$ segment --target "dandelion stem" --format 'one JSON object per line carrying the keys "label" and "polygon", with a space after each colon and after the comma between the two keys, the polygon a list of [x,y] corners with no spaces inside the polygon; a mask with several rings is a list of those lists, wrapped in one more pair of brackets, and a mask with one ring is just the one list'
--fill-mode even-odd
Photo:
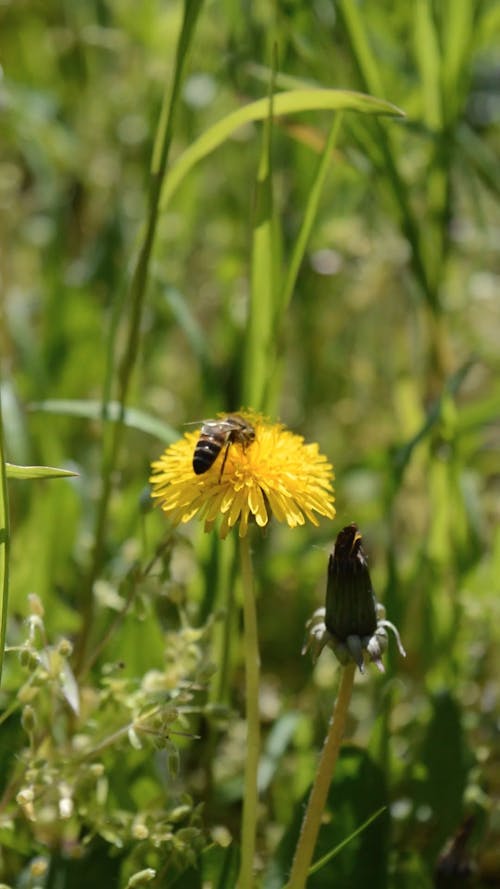
{"label": "dandelion stem", "polygon": [[291,873],[286,889],[301,889],[305,887],[331,782],[344,732],[353,685],[356,665],[350,662],[342,671],[339,690],[330,722],[315,780],[310,795],[292,865]]}
{"label": "dandelion stem", "polygon": [[240,546],[243,590],[244,638],[246,697],[247,746],[245,769],[241,842],[241,860],[238,884],[238,889],[251,889],[253,882],[253,863],[254,857],[258,799],[257,780],[260,743],[259,704],[259,674],[260,666],[253,572],[248,535],[241,539]]}

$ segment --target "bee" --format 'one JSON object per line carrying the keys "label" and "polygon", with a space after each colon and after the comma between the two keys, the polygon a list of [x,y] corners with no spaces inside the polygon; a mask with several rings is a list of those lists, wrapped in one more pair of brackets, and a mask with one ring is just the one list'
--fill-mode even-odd
{"label": "bee", "polygon": [[208,471],[215,462],[224,447],[225,449],[219,479],[220,483],[224,469],[230,445],[237,442],[245,448],[255,440],[255,431],[251,424],[237,414],[231,414],[221,419],[208,420],[203,423],[198,441],[193,454],[193,469],[196,475],[200,475]]}

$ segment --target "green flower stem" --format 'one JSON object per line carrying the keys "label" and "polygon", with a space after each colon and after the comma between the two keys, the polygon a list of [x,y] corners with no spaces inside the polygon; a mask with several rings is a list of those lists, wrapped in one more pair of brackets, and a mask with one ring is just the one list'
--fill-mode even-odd
{"label": "green flower stem", "polygon": [[304,817],[288,883],[285,889],[301,889],[305,887],[330,787],[344,732],[353,685],[356,666],[353,661],[342,669],[340,686],[320,760],[315,780]]}
{"label": "green flower stem", "polygon": [[225,614],[224,620],[216,627],[215,644],[217,655],[216,662],[218,666],[217,673],[213,682],[212,701],[218,704],[228,704],[230,696],[231,657],[233,649],[236,621],[236,605],[234,593],[234,582],[237,569],[236,550],[236,541],[232,535],[225,541],[216,541],[219,548],[219,560],[217,576],[217,583],[218,595],[216,607],[224,610]]}
{"label": "green flower stem", "polygon": [[247,745],[245,769],[241,839],[241,861],[237,889],[250,889],[253,885],[253,864],[254,858],[258,800],[257,778],[260,747],[259,686],[260,657],[258,643],[257,620],[254,589],[254,582],[249,540],[248,535],[240,540],[240,548],[243,590],[244,640],[246,697]]}

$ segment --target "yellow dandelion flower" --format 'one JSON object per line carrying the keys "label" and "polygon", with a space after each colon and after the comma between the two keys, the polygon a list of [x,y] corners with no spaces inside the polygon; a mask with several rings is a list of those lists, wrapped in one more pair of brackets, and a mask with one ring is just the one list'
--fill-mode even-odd
{"label": "yellow dandelion flower", "polygon": [[[160,458],[152,464],[152,496],[175,524],[187,522],[196,515],[205,522],[205,530],[210,531],[221,516],[220,535],[224,539],[232,527],[239,523],[239,537],[247,535],[249,519],[261,527],[267,526],[271,515],[293,527],[305,524],[306,519],[318,526],[317,514],[330,518],[335,516],[332,482],[333,470],[316,443],[306,444],[303,438],[286,429],[282,424],[271,424],[258,414],[243,412],[210,423],[222,423],[222,430],[226,429],[226,438],[221,437],[223,445],[212,465],[200,474],[194,474],[193,455],[200,438],[200,430],[186,433],[182,439],[168,447]],[[224,426],[231,417],[250,425],[256,434],[252,440],[232,440],[227,434],[228,425]]]}

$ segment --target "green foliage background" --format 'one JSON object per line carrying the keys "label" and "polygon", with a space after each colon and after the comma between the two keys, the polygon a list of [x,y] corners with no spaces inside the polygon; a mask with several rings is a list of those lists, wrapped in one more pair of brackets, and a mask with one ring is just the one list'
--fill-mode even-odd
{"label": "green foliage background", "polygon": [[[184,8],[181,2],[113,0],[5,0],[0,5],[2,147],[0,157],[3,424],[8,461],[66,467],[80,473],[75,480],[10,481],[10,593],[0,719],[0,878],[15,887],[123,887],[150,880],[151,886],[235,885],[244,739],[235,544],[203,535],[195,522],[174,533],[160,513],[148,511],[149,462],[190,422],[245,405],[263,409],[320,446],[336,466],[337,520],[314,529],[273,527],[254,547],[259,593],[264,747],[261,766],[260,882],[267,887],[283,885],[292,854],[297,823],[334,698],[337,666],[327,652],[315,667],[300,655],[306,619],[323,600],[327,553],[339,528],[355,520],[363,532],[377,594],[400,629],[409,655],[404,663],[391,648],[385,678],[370,674],[356,682],[348,747],[331,791],[332,822],[322,827],[323,855],[386,803],[389,810],[309,881],[311,886],[353,887],[369,879],[375,886],[432,887],[436,859],[445,842],[471,817],[470,853],[481,887],[500,879],[498,802],[499,582],[499,426],[498,95],[500,6],[486,0],[340,1],[232,2],[185,3],[192,41],[175,56]],[[322,109],[241,126],[189,168],[185,153],[212,126],[248,103],[267,96],[274,77],[274,89],[321,88],[362,91],[404,109],[406,119],[344,111],[327,143],[333,112]],[[140,313],[134,315],[134,271],[158,185],[149,170],[162,107],[183,62],[184,72],[172,125],[169,161]],[[124,430],[102,415],[102,398],[127,401]],[[312,223],[303,257],[297,244],[304,218]]]}

